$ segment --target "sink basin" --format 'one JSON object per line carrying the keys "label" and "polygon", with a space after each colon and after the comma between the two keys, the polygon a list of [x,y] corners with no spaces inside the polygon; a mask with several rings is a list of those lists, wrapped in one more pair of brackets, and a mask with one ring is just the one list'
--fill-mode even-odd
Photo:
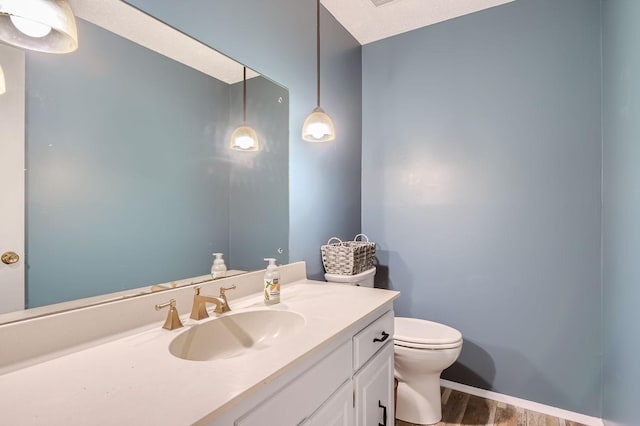
{"label": "sink basin", "polygon": [[303,328],[305,320],[302,316],[294,312],[271,310],[257,310],[230,314],[195,326],[176,337],[170,344],[169,349],[174,356],[187,360],[198,361],[207,361],[219,359],[226,359],[244,355],[252,351],[258,351],[271,347],[281,340],[296,334]]}

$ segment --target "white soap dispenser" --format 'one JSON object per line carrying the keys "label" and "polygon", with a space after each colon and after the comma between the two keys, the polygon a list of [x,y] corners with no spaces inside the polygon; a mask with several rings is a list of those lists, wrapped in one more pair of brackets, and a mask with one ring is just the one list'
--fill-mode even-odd
{"label": "white soap dispenser", "polygon": [[213,264],[211,268],[211,275],[213,279],[222,278],[226,276],[227,268],[225,264],[223,258],[222,260],[223,253],[212,253],[215,258]]}
{"label": "white soap dispenser", "polygon": [[276,304],[280,302],[280,285],[279,280],[280,276],[278,268],[276,264],[276,258],[265,258],[264,260],[269,262],[264,275],[264,298],[265,304]]}

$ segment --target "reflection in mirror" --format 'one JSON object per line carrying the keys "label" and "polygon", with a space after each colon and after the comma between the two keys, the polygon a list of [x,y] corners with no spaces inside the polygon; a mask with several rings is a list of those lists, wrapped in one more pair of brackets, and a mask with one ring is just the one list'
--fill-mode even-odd
{"label": "reflection in mirror", "polygon": [[[17,141],[22,130],[26,167],[25,206],[25,218],[24,282],[18,282],[15,267],[0,266],[0,292],[8,285],[25,295],[24,305],[9,307],[0,305],[0,313],[30,308],[22,317],[71,306],[59,303],[88,297],[80,304],[160,289],[208,278],[215,252],[222,252],[230,274],[264,268],[263,257],[277,257],[280,264],[288,261],[288,90],[253,72],[248,73],[246,106],[252,125],[260,137],[260,151],[239,152],[228,149],[232,130],[243,122],[242,66],[125,4],[128,11],[146,20],[141,35],[153,41],[152,28],[161,28],[162,55],[85,20],[78,19],[79,50],[63,56],[21,51],[0,44],[0,66],[13,72],[6,74],[8,92],[21,90],[25,103],[21,127],[8,134],[3,122],[4,137]],[[15,96],[0,96],[0,112],[23,108]],[[92,1],[73,1],[78,18],[88,18]],[[167,52],[167,30],[179,41],[176,55]],[[212,68],[203,51],[227,61]],[[179,62],[164,55],[183,56],[187,53],[199,52]],[[0,163],[21,161],[3,154]],[[115,20],[100,9],[100,20]],[[20,219],[4,226],[21,228]],[[13,320],[15,316],[4,315],[0,322]],[[184,39],[189,39],[189,51],[185,53]],[[1,251],[12,249],[3,241]],[[94,7],[105,8],[106,1]],[[24,84],[18,84],[22,71]],[[13,181],[19,186],[19,175]]]}

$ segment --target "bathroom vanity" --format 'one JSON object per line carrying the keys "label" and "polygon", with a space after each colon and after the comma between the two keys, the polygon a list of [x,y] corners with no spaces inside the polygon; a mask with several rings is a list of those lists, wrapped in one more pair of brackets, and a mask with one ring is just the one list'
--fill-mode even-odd
{"label": "bathroom vanity", "polygon": [[[393,425],[393,302],[399,292],[307,281],[304,262],[282,266],[282,303],[266,307],[262,301],[261,283],[262,271],[216,281],[202,286],[202,294],[217,295],[219,287],[237,286],[236,293],[227,292],[232,312],[199,321],[188,319],[194,288],[181,288],[91,308],[0,326],[3,350],[21,352],[19,365],[6,363],[17,357],[1,357],[0,406],[4,423],[25,425],[50,424],[81,425],[91,424],[218,425]],[[156,313],[153,305],[174,298],[185,327],[170,331],[161,328],[166,312]],[[129,318],[131,329],[121,329],[102,323],[109,319],[108,310],[120,321]],[[34,339],[53,348],[48,354],[38,347]],[[56,335],[66,342],[65,347],[56,346]],[[86,322],[94,309],[95,322]],[[22,335],[25,343],[16,339]]]}

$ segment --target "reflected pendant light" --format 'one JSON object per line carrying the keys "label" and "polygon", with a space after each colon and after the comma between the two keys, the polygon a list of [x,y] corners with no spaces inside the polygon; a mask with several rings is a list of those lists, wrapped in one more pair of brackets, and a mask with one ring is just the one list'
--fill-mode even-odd
{"label": "reflected pendant light", "polygon": [[317,47],[316,51],[317,67],[316,71],[317,75],[317,105],[310,115],[305,119],[302,130],[302,137],[305,141],[314,142],[327,142],[335,139],[335,131],[333,121],[320,106],[320,0],[317,0]]}
{"label": "reflected pendant light", "polygon": [[76,50],[78,46],[77,29],[74,15],[67,0],[0,0],[0,41],[19,48],[49,53],[68,53]]}
{"label": "reflected pendant light", "polygon": [[254,129],[247,124],[246,113],[246,67],[243,67],[243,124],[235,129],[231,136],[230,147],[231,149],[241,151],[257,151],[259,148],[259,142],[257,134]]}
{"label": "reflected pendant light", "polygon": [[6,85],[4,73],[2,66],[0,64],[0,95],[6,93]]}

